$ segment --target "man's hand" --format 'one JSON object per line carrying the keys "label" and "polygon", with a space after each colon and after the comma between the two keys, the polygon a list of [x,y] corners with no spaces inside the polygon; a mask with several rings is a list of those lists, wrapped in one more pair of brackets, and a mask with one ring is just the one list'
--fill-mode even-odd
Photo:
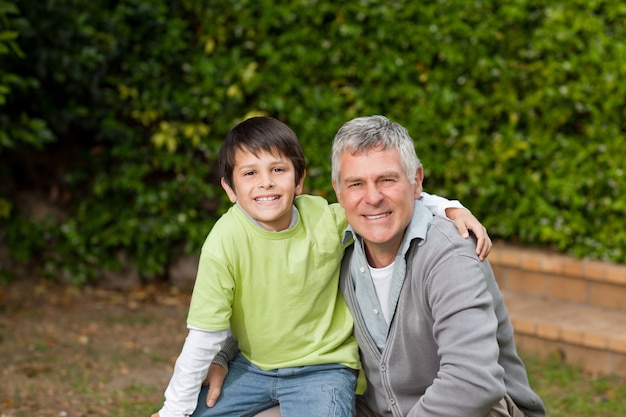
{"label": "man's hand", "polygon": [[477,239],[476,253],[481,261],[485,259],[491,251],[493,245],[485,227],[480,223],[476,217],[467,210],[463,208],[446,208],[446,216],[452,220],[463,238],[468,238],[470,230],[474,234]]}
{"label": "man's hand", "polygon": [[226,376],[226,370],[221,366],[217,364],[211,364],[209,368],[207,376],[202,384],[205,386],[209,386],[209,389],[207,393],[206,401],[207,407],[211,408],[214,406],[220,395],[224,380]]}

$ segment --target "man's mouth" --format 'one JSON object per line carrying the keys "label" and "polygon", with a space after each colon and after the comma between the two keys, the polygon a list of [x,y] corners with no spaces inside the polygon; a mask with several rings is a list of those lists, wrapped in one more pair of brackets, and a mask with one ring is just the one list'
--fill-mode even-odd
{"label": "man's mouth", "polygon": [[375,220],[383,218],[388,216],[392,213],[388,212],[384,212],[386,213],[383,213],[375,215],[365,215],[364,217],[369,220]]}

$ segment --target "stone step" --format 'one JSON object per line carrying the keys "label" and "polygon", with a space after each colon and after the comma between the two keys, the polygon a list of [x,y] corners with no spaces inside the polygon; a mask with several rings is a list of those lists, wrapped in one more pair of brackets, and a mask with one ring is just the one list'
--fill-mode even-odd
{"label": "stone step", "polygon": [[497,241],[489,258],[503,293],[516,334],[516,340],[519,350],[544,355],[558,353],[568,362],[579,365],[585,370],[593,374],[612,374],[626,376],[626,265],[600,261],[580,260],[573,257],[544,250],[524,248]]}
{"label": "stone step", "polygon": [[566,362],[579,365],[586,371],[593,374],[611,374],[626,376],[626,311],[605,308],[566,302],[552,301],[520,294],[516,292],[504,290],[505,300],[515,332],[517,346],[520,351],[544,355],[558,353]]}
{"label": "stone step", "polygon": [[540,298],[547,301],[575,303],[588,306],[619,310],[626,312],[626,265],[606,262],[576,259],[572,257],[543,250],[529,249],[497,242],[489,258],[500,286],[504,290]]}

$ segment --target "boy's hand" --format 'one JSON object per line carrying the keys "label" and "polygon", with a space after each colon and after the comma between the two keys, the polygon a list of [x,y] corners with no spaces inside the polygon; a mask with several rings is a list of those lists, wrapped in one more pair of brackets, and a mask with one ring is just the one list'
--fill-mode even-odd
{"label": "boy's hand", "polygon": [[207,394],[206,401],[207,407],[211,408],[214,406],[220,395],[224,380],[226,376],[226,370],[221,366],[217,364],[211,364],[209,368],[207,376],[202,384],[209,387]]}
{"label": "boy's hand", "polygon": [[477,239],[476,253],[481,261],[485,259],[491,251],[493,245],[485,227],[468,210],[461,208],[446,208],[446,216],[453,221],[462,237],[467,238],[469,237],[469,230],[473,233]]}

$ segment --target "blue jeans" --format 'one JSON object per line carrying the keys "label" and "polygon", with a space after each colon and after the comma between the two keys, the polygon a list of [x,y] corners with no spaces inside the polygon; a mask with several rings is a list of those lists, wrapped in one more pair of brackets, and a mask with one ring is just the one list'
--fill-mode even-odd
{"label": "blue jeans", "polygon": [[355,417],[355,395],[357,371],[339,364],[328,364],[280,369],[265,371],[252,364],[239,353],[229,364],[229,372],[224,382],[221,394],[215,406],[211,408],[206,407],[206,398],[208,387],[203,387],[200,393],[197,407],[192,417],[236,416],[241,417],[253,416],[261,411],[279,404],[282,417]]}

